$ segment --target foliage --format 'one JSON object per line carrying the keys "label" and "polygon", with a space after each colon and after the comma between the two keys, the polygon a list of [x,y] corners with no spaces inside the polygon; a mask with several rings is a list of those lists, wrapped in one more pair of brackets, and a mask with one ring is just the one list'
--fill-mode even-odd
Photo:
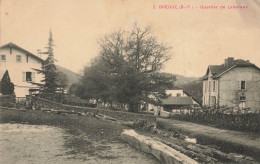
{"label": "foliage", "polygon": [[48,43],[47,48],[46,46],[47,51],[42,53],[43,54],[47,54],[48,56],[46,60],[44,62],[42,69],[33,69],[37,71],[37,73],[42,74],[44,75],[44,79],[41,82],[43,83],[32,83],[35,84],[40,88],[39,91],[40,95],[45,98],[50,99],[56,98],[61,96],[54,96],[57,94],[63,93],[64,91],[65,86],[67,82],[65,75],[61,73],[57,73],[56,70],[54,55],[53,49],[54,45],[52,37],[52,32],[50,32],[49,37]]}
{"label": "foliage", "polygon": [[3,76],[2,80],[0,82],[0,86],[1,84],[0,89],[1,89],[0,92],[1,93],[4,95],[13,95],[14,93],[14,85],[11,81],[9,76],[8,71],[6,71]]}
{"label": "foliage", "polygon": [[187,93],[199,103],[202,104],[203,90],[203,84],[202,80],[197,80],[199,81],[194,81],[187,84],[185,84],[181,86],[186,93]]}
{"label": "foliage", "polygon": [[56,72],[57,85],[63,88],[65,88],[68,84],[68,79],[66,75],[67,74],[62,73],[64,72],[57,71],[59,72]]}
{"label": "foliage", "polygon": [[79,98],[79,97],[68,95],[64,96],[64,98],[63,104],[65,104],[75,106],[89,107],[96,108],[97,106],[97,104],[90,103],[89,101],[82,99]]}
{"label": "foliage", "polygon": [[170,48],[161,43],[158,43],[155,37],[151,36],[151,31],[149,26],[144,29],[135,26],[132,31],[119,31],[106,36],[99,42],[101,49],[98,57],[92,62],[91,66],[85,68],[82,80],[77,89],[76,94],[82,98],[88,99],[92,98],[106,102],[116,102],[129,105],[129,110],[133,112],[137,112],[139,107],[142,102],[147,102],[155,104],[160,104],[159,98],[166,97],[165,89],[172,87],[175,77],[171,76],[166,76],[159,71],[162,69],[164,63],[170,59]]}
{"label": "foliage", "polygon": [[1,96],[0,97],[0,106],[9,107],[14,107],[16,102],[15,95],[3,95]]}
{"label": "foliage", "polygon": [[188,121],[196,123],[209,125],[213,125],[220,128],[228,128],[226,129],[245,131],[260,132],[260,113],[245,113],[229,112],[225,112],[225,109],[214,109],[206,108],[204,109],[193,109],[188,113],[176,114],[172,117],[175,119],[183,120],[184,121]]}

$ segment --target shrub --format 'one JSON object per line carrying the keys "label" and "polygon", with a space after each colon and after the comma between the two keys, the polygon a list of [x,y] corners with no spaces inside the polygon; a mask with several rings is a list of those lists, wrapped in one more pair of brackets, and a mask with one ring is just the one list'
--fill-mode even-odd
{"label": "shrub", "polygon": [[260,113],[239,113],[233,112],[225,113],[225,110],[215,109],[191,109],[189,113],[183,114],[176,114],[172,117],[175,119],[181,120],[188,121],[201,124],[212,125],[220,128],[224,128],[233,130],[246,131],[256,132],[260,132]]}

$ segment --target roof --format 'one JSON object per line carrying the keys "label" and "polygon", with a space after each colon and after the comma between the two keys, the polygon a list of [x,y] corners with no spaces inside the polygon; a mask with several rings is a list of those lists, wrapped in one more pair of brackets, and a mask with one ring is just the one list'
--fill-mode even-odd
{"label": "roof", "polygon": [[226,67],[224,64],[220,65],[209,65],[208,69],[207,70],[206,75],[203,76],[203,80],[205,80],[209,77],[207,76],[209,72],[209,71],[213,74],[212,78],[216,78],[219,77],[230,70],[236,67],[254,67],[260,70],[260,68],[259,68],[254,64],[248,61],[243,60],[241,59],[237,59],[239,60],[234,60],[233,65],[229,66],[231,67]]}
{"label": "roof", "polygon": [[162,100],[162,105],[192,105],[193,103],[192,98],[190,97],[169,97],[166,99],[162,99],[161,102]]}
{"label": "roof", "polygon": [[41,58],[26,50],[15,44],[11,42],[7,44],[1,46],[0,49],[7,47],[11,47],[15,48],[24,52],[30,56],[42,62],[43,62],[45,61]]}

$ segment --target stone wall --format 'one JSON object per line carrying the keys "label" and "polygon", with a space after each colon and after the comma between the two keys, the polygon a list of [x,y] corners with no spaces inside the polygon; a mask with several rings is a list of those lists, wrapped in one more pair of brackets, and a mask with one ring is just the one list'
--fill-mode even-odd
{"label": "stone wall", "polygon": [[109,116],[114,118],[118,120],[127,121],[135,121],[139,119],[143,119],[149,121],[147,122],[155,123],[156,121],[156,117],[153,115],[149,114],[145,114],[133,113],[121,111],[116,111],[107,109],[103,109],[87,107],[82,107],[66,105],[37,97],[33,96],[31,96],[27,98],[28,102],[28,107],[34,109],[39,110],[43,108],[59,110],[73,110],[75,111],[87,113],[88,112],[97,114],[101,114]]}

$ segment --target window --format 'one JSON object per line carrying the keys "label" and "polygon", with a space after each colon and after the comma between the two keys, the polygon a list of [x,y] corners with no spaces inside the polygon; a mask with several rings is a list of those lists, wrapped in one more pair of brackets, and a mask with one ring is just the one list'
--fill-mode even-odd
{"label": "window", "polygon": [[246,99],[246,97],[244,96],[240,96],[240,101],[245,101]]}
{"label": "window", "polygon": [[26,81],[32,81],[32,72],[26,72]]}
{"label": "window", "polygon": [[6,60],[6,55],[1,55],[1,61],[5,62]]}
{"label": "window", "polygon": [[242,109],[246,108],[246,97],[244,96],[240,96],[240,99],[239,108]]}
{"label": "window", "polygon": [[211,82],[209,82],[209,91],[211,91]]}
{"label": "window", "polygon": [[16,55],[16,60],[17,62],[21,62],[21,55]]}
{"label": "window", "polygon": [[241,81],[241,88],[239,89],[244,90],[246,89],[246,86],[245,81]]}
{"label": "window", "polygon": [[179,93],[177,93],[177,97],[181,97],[181,94]]}
{"label": "window", "polygon": [[35,73],[33,72],[23,72],[23,81],[26,82],[30,82],[35,80]]}
{"label": "window", "polygon": [[216,86],[215,88],[216,83],[217,82],[213,81],[213,90],[215,93],[216,90]]}

